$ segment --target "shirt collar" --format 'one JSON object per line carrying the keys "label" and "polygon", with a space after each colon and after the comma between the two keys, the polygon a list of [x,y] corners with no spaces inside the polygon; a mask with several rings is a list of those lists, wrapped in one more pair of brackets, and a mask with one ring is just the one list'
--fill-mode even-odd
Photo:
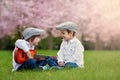
{"label": "shirt collar", "polygon": [[[75,41],[76,37],[73,38],[67,42],[70,43],[73,43]],[[64,39],[62,40],[66,42],[68,41],[65,41]]]}
{"label": "shirt collar", "polygon": [[75,41],[76,37],[73,38],[68,42],[73,43]]}

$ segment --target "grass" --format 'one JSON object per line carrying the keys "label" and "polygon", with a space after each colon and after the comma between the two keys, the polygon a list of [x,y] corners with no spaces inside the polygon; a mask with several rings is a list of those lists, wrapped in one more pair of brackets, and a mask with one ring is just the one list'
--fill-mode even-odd
{"label": "grass", "polygon": [[[12,52],[10,51],[0,51],[0,80],[119,80],[120,78],[120,51],[85,51],[85,68],[83,69],[77,69],[79,68],[73,69],[56,70],[42,71],[27,71],[15,72],[11,72],[12,68]],[[42,51],[38,51],[38,53],[44,53],[46,55],[56,55],[57,51],[53,50],[40,50]]]}

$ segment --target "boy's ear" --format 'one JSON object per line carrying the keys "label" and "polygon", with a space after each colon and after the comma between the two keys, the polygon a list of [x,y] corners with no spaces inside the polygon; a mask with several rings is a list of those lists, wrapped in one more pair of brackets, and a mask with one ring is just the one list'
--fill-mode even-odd
{"label": "boy's ear", "polygon": [[72,32],[68,33],[73,35],[75,33],[71,31]]}
{"label": "boy's ear", "polygon": [[70,32],[70,34],[74,37],[75,36],[75,32]]}
{"label": "boy's ear", "polygon": [[26,40],[29,42],[32,42],[32,40],[30,39]]}

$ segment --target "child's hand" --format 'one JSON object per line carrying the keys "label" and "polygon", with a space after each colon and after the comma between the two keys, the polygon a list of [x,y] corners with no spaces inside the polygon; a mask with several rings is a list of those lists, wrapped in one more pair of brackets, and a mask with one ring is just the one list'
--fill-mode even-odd
{"label": "child's hand", "polygon": [[59,62],[58,65],[60,66],[64,66],[64,63],[63,62]]}
{"label": "child's hand", "polygon": [[51,58],[57,59],[57,56],[51,56]]}
{"label": "child's hand", "polygon": [[27,54],[28,58],[32,58],[33,60],[33,56],[32,56],[30,51],[28,51]]}
{"label": "child's hand", "polygon": [[42,56],[39,60],[39,61],[44,60],[46,59],[43,57]]}

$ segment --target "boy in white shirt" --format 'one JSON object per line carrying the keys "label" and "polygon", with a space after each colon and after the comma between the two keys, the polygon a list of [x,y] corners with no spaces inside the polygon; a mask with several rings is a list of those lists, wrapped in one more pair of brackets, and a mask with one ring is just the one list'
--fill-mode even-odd
{"label": "boy in white shirt", "polygon": [[[40,61],[35,60],[30,51],[30,50],[34,50],[35,46],[37,46],[39,41],[41,40],[41,35],[42,35],[44,31],[42,29],[32,28],[26,28],[23,32],[23,38],[25,39],[18,39],[15,43],[15,48],[13,52],[13,71],[27,70],[31,70],[39,68],[40,69],[42,69],[44,65],[45,66],[47,64],[47,60],[38,60]],[[25,52],[25,54],[27,57],[28,58],[25,62],[21,63],[16,61],[18,58],[18,56],[16,56],[16,49],[20,49],[24,51],[22,52]]]}
{"label": "boy in white shirt", "polygon": [[63,40],[61,44],[60,49],[57,54],[58,58],[57,56],[57,60],[53,58],[49,58],[48,61],[49,66],[52,67],[56,67],[57,65],[57,68],[62,67],[66,67],[73,68],[78,67],[83,68],[84,66],[84,56],[83,51],[84,53],[84,48],[80,41],[75,37],[76,31],[77,31],[76,26],[77,28],[76,24],[75,24],[71,22],[66,22],[64,23],[63,23],[57,26],[56,29],[59,30],[60,30],[61,34],[61,38],[62,36]]}

